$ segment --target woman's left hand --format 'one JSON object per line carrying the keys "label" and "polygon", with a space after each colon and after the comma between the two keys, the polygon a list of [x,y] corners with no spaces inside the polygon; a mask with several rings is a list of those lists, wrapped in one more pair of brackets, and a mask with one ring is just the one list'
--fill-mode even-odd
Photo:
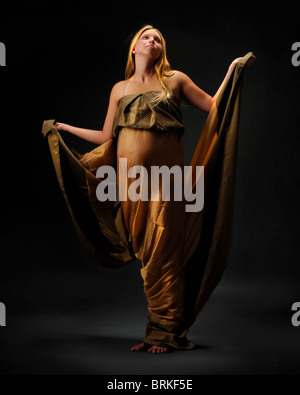
{"label": "woman's left hand", "polygon": [[[256,59],[255,55],[252,55],[247,62],[247,67],[251,67],[253,63],[254,63]],[[238,57],[240,58],[236,58],[231,64],[231,67],[234,67],[238,62],[238,61],[242,59],[242,57]]]}
{"label": "woman's left hand", "polygon": [[256,61],[256,58],[254,54],[248,59],[250,60],[248,60],[246,65],[248,66],[246,67],[251,67],[254,62]]}

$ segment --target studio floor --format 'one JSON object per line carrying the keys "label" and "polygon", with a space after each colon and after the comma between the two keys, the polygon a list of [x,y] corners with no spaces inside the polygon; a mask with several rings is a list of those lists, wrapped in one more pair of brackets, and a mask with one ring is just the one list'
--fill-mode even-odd
{"label": "studio floor", "polygon": [[[29,274],[7,277],[4,287],[7,300],[7,327],[0,327],[1,367],[2,374],[47,375],[184,375],[299,374],[300,328],[291,324],[292,293],[288,284],[279,280],[252,284],[245,281],[238,284],[226,275],[190,331],[189,338],[200,347],[194,351],[175,352],[163,355],[154,355],[144,352],[131,352],[130,347],[142,339],[147,318],[146,307],[138,268],[134,264],[117,270],[111,270],[96,266],[95,271],[60,268],[57,262],[53,267],[35,266]],[[56,253],[49,251],[48,260]]]}

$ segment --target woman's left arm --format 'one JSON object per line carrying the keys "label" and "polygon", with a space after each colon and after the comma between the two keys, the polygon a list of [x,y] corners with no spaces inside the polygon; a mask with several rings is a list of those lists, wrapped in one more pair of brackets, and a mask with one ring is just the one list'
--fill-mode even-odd
{"label": "woman's left arm", "polygon": [[[238,57],[240,58],[236,58],[231,64],[223,81],[217,91],[213,98],[214,102],[222,90],[228,79],[233,69],[240,59],[242,59],[242,57]],[[250,67],[256,59],[256,58],[253,54],[248,61],[247,64],[248,67]]]}
{"label": "woman's left arm", "polygon": [[[230,65],[227,72],[225,77],[221,84],[216,93],[213,97],[205,92],[200,88],[185,74],[177,71],[176,74],[177,81],[180,87],[181,98],[190,104],[199,109],[206,112],[209,112],[213,104],[226,83],[232,71],[236,64],[241,58],[236,58]],[[251,65],[255,59],[253,55],[250,59],[252,61],[247,64]]]}

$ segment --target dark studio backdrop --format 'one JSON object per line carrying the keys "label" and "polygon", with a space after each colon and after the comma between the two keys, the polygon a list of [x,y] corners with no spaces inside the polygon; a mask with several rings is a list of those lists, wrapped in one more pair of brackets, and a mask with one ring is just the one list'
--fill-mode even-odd
{"label": "dark studio backdrop", "polygon": [[[299,374],[300,328],[292,325],[292,303],[300,302],[299,233],[299,104],[300,68],[292,64],[292,44],[300,41],[298,24],[299,6],[296,2],[230,2],[138,3],[134,5],[113,2],[51,3],[27,1],[16,7],[11,5],[1,14],[0,39],[6,46],[6,66],[0,69],[1,95],[1,254],[0,301],[6,305],[6,327],[0,327],[1,374],[193,374]],[[130,347],[143,338],[147,312],[138,263],[119,269],[109,270],[89,258],[79,242],[57,182],[48,147],[41,133],[43,120],[50,119],[92,129],[101,129],[105,118],[110,90],[116,82],[123,79],[128,48],[132,34],[145,24],[149,23],[161,30],[167,41],[168,58],[173,68],[185,72],[204,90],[213,95],[222,81],[231,62],[250,51],[255,53],[258,61],[245,74],[241,109],[233,233],[229,263],[222,281],[190,331],[190,338],[201,346],[199,350],[158,356],[130,353]],[[188,165],[207,115],[183,104],[182,110],[185,123],[184,148]],[[71,138],[78,150],[85,151],[95,147],[76,138]]]}

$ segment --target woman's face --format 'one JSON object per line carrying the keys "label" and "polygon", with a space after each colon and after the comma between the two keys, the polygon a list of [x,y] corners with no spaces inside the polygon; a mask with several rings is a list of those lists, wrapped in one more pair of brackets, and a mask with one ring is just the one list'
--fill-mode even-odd
{"label": "woman's face", "polygon": [[132,52],[136,55],[146,55],[150,56],[156,60],[159,58],[162,52],[162,40],[160,34],[154,29],[149,29],[142,33],[135,46]]}

